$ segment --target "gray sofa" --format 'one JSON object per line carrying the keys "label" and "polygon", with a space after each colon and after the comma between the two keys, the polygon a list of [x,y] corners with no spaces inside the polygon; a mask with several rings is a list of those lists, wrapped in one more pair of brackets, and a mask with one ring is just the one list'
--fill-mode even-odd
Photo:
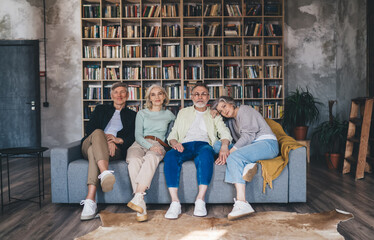
{"label": "gray sofa", "polygon": [[[85,198],[87,191],[86,181],[87,177],[88,161],[83,159],[81,155],[80,144],[80,140],[64,146],[53,148],[51,152],[51,181],[52,203],[78,203]],[[263,181],[261,169],[261,165],[258,163],[258,172],[250,183],[247,184],[246,191],[247,200],[251,203],[276,203],[299,202],[306,202],[306,150],[304,146],[295,150],[291,150],[289,157],[289,163],[278,178],[273,181],[273,188],[266,187],[266,192],[262,193],[263,185]],[[116,182],[112,191],[104,194],[99,188],[96,199],[98,203],[126,203],[132,199],[132,190],[128,173],[127,163],[123,160],[109,162],[109,169],[113,170],[116,177]],[[226,166],[221,166],[215,165],[214,170],[213,177],[206,196],[206,203],[232,203],[235,196],[235,190],[233,185],[224,182],[225,170]],[[179,196],[182,203],[194,203],[198,189],[196,177],[196,171],[193,160],[183,163],[180,182]],[[168,193],[163,170],[163,162],[161,162],[155,174],[150,188],[145,197],[147,203],[155,203],[166,204],[170,203],[170,197]]]}

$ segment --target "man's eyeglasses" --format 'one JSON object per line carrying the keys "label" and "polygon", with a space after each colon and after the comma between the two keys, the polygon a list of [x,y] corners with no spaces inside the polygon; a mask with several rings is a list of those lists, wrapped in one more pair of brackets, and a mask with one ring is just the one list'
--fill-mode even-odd
{"label": "man's eyeglasses", "polygon": [[201,97],[199,96],[206,97],[210,94],[206,92],[202,92],[204,93],[195,93],[191,95],[195,97]]}

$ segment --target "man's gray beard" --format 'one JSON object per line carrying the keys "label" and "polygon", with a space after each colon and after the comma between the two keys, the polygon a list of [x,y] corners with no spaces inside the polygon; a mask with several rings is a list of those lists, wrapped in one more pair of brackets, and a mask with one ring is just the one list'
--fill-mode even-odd
{"label": "man's gray beard", "polygon": [[208,104],[206,103],[194,103],[194,106],[198,108],[203,108]]}

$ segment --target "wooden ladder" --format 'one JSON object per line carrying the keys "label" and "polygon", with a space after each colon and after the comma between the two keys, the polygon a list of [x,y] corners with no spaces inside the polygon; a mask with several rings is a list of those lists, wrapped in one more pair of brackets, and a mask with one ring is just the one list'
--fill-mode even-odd
{"label": "wooden ladder", "polygon": [[[343,174],[351,172],[351,164],[357,164],[356,169],[355,180],[359,179],[364,178],[364,174],[365,170],[369,171],[370,167],[367,162],[368,146],[372,116],[374,98],[358,98],[352,99],[351,106],[351,110],[349,118],[349,122],[346,145],[345,155],[344,157]],[[359,143],[359,149],[357,158],[353,156],[353,149],[355,143]],[[361,125],[361,133],[358,132],[356,136],[356,126]]]}

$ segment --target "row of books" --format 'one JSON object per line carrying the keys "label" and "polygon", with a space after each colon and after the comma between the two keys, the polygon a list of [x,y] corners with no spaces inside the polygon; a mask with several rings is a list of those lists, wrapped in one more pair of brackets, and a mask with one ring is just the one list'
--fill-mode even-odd
{"label": "row of books", "polygon": [[180,48],[180,44],[178,43],[171,43],[169,44],[165,44],[163,50],[163,56],[166,57],[180,57],[180,53],[181,49]]}
{"label": "row of books", "polygon": [[244,36],[261,36],[262,30],[262,23],[256,22],[250,22],[246,24],[245,25],[244,32]]}
{"label": "row of books", "polygon": [[162,6],[162,16],[165,17],[178,17],[179,15],[179,4],[167,4]]}
{"label": "row of books", "polygon": [[227,36],[241,36],[241,24],[226,24],[224,28],[224,35]]}
{"label": "row of books", "polygon": [[105,18],[119,18],[121,16],[120,13],[120,8],[119,4],[114,4],[116,5],[108,5],[103,8],[103,14]]}
{"label": "row of books", "polygon": [[179,37],[181,33],[180,30],[180,26],[177,24],[173,24],[175,25],[164,25],[163,28],[163,36],[166,37]]}
{"label": "row of books", "polygon": [[142,36],[145,37],[159,37],[160,27],[160,26],[155,25],[153,26],[143,26],[142,29]]}
{"label": "row of books", "polygon": [[265,90],[264,94],[265,98],[279,98],[281,97],[282,85],[278,85],[274,84],[271,85],[265,84]]}
{"label": "row of books", "polygon": [[226,15],[231,16],[242,16],[241,9],[239,8],[241,8],[239,4],[227,4],[225,5],[226,7]]}
{"label": "row of books", "polygon": [[100,65],[88,65],[84,67],[83,72],[83,78],[87,80],[97,80],[101,79],[101,69]]}
{"label": "row of books", "polygon": [[161,10],[161,6],[159,5],[144,5],[143,8],[143,12],[142,17],[159,17],[160,15]]}
{"label": "row of books", "polygon": [[100,5],[98,4],[83,4],[83,18],[100,18]]}
{"label": "row of books", "polygon": [[212,43],[208,43],[210,44],[206,44],[206,56],[209,57],[221,57],[222,55],[222,45],[220,44]]}
{"label": "row of books", "polygon": [[201,25],[196,25],[198,26],[184,26],[183,31],[183,33],[185,37],[202,36],[202,30]]}
{"label": "row of books", "polygon": [[138,4],[134,4],[132,5],[128,5],[124,6],[123,12],[123,16],[126,18],[135,18],[140,17],[140,6]]}
{"label": "row of books", "polygon": [[124,48],[124,58],[140,58],[141,54],[140,56],[140,45],[134,44],[136,45],[125,45]]}
{"label": "row of books", "polygon": [[83,58],[100,58],[101,54],[100,56],[100,46],[84,46],[83,49]]}
{"label": "row of books", "polygon": [[184,56],[187,57],[202,57],[203,53],[203,48],[201,44],[185,44],[184,47]]}
{"label": "row of books", "polygon": [[161,52],[161,48],[160,44],[151,44],[143,46],[143,57],[160,57],[162,56]]}
{"label": "row of books", "polygon": [[103,38],[120,38],[121,26],[119,25],[110,25],[106,26],[103,26]]}
{"label": "row of books", "polygon": [[206,4],[205,7],[203,16],[221,16],[221,4],[215,3],[211,3],[213,4]]}
{"label": "row of books", "polygon": [[184,73],[184,77],[187,79],[199,80],[202,79],[202,70],[201,66],[187,66],[189,67],[185,67]]}
{"label": "row of books", "polygon": [[170,99],[175,100],[181,99],[181,91],[180,84],[167,84],[164,86],[166,91],[167,92]]}
{"label": "row of books", "polygon": [[134,25],[127,25],[129,26],[124,26],[123,29],[123,37],[126,38],[139,38],[140,36],[140,26]]}
{"label": "row of books", "polygon": [[281,25],[277,24],[273,24],[269,23],[267,24],[265,24],[264,33],[265,36],[282,36],[282,29]]}
{"label": "row of books", "polygon": [[183,7],[183,15],[186,16],[202,16],[202,4],[196,3],[188,3],[190,4],[185,4]]}
{"label": "row of books", "polygon": [[128,85],[128,93],[129,97],[128,100],[138,100],[142,99],[142,89],[140,85]]}
{"label": "row of books", "polygon": [[181,77],[180,65],[174,64],[167,64],[162,67],[164,79],[180,79]]}
{"label": "row of books", "polygon": [[218,22],[215,22],[211,23],[209,25],[205,25],[204,28],[204,32],[205,36],[220,36],[221,34],[221,30],[220,23]]}
{"label": "row of books", "polygon": [[220,78],[221,76],[221,66],[219,64],[215,64],[214,63],[210,64],[206,64],[204,70],[205,74],[205,78]]}
{"label": "row of books", "polygon": [[239,65],[235,64],[231,64],[229,65],[225,65],[224,70],[224,78],[228,78],[232,79],[237,78],[241,78],[241,67]]}
{"label": "row of books", "polygon": [[265,103],[263,113],[264,111],[264,117],[266,118],[275,119],[279,119],[283,117],[284,106],[277,102],[270,104],[266,104]]}
{"label": "row of books", "polygon": [[102,85],[99,85],[89,84],[87,88],[85,90],[84,95],[84,99],[93,100],[95,100],[102,99],[101,86]]}
{"label": "row of books", "polygon": [[121,53],[121,46],[116,44],[104,44],[103,47],[103,57],[106,58],[121,58],[122,54]]}
{"label": "row of books", "polygon": [[116,80],[120,79],[120,67],[115,65],[107,65],[104,69],[103,73],[104,75],[104,79],[107,80]]}
{"label": "row of books", "polygon": [[143,75],[144,79],[160,79],[162,78],[161,74],[162,75],[161,67],[154,65],[146,65],[143,69]]}
{"label": "row of books", "polygon": [[83,38],[100,38],[100,25],[94,25],[90,26],[84,26],[83,31]]}
{"label": "row of books", "polygon": [[227,42],[229,43],[225,43],[224,48],[225,57],[226,56],[241,56],[242,50],[242,45],[239,43],[231,42]]}
{"label": "row of books", "polygon": [[248,66],[244,66],[244,77],[247,78],[262,78],[262,67],[259,65],[246,65]]}
{"label": "row of books", "polygon": [[281,78],[282,76],[282,66],[274,65],[266,65],[265,68],[265,78]]}
{"label": "row of books", "polygon": [[123,69],[123,79],[130,80],[137,80],[141,78],[140,74],[141,72],[141,67],[139,66],[124,66]]}

